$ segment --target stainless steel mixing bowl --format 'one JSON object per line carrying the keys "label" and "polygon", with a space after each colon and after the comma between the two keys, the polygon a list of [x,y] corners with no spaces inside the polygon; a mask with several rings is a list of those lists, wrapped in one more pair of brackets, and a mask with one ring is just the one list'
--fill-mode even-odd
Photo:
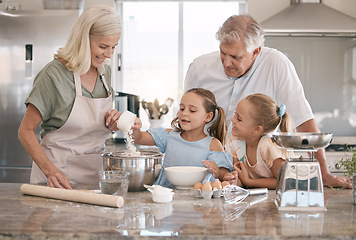
{"label": "stainless steel mixing bowl", "polygon": [[272,134],[272,140],[279,146],[286,149],[293,150],[298,150],[313,151],[326,147],[331,143],[333,134],[329,133],[314,133],[300,132],[290,133],[283,132],[277,133]]}
{"label": "stainless steel mixing bowl", "polygon": [[128,191],[141,191],[147,189],[142,185],[150,185],[154,184],[160,172],[163,158],[163,154],[154,151],[140,150],[140,156],[129,156],[126,151],[120,151],[102,154],[102,169],[99,171],[112,170],[124,170],[129,172],[129,184]]}

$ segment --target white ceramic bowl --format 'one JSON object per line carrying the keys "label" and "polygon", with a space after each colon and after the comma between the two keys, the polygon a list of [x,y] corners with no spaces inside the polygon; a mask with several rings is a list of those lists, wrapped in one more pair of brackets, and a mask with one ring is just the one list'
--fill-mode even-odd
{"label": "white ceramic bowl", "polygon": [[195,183],[203,181],[207,172],[207,168],[203,167],[183,166],[177,166],[175,167],[168,167],[164,169],[168,181],[178,189],[191,189],[194,185]]}

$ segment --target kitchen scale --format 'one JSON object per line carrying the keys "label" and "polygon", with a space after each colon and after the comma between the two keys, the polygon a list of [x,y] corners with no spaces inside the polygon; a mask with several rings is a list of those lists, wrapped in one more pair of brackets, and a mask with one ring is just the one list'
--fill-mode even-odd
{"label": "kitchen scale", "polygon": [[[327,211],[324,203],[323,182],[319,163],[314,158],[314,153],[321,148],[327,147],[332,142],[332,134],[328,133],[288,133],[282,132],[272,134],[272,141],[276,143],[280,148],[286,149],[289,153],[289,159],[282,166],[279,172],[277,180],[276,193],[277,194],[276,203],[278,210],[285,211]],[[310,152],[310,158],[303,158],[302,156],[298,158],[293,158],[294,152]]]}

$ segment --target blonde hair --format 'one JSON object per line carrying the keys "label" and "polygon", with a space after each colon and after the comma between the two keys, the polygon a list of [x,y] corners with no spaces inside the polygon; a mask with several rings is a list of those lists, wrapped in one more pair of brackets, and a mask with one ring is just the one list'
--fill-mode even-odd
{"label": "blonde hair", "polygon": [[253,94],[246,97],[244,99],[250,102],[254,107],[252,115],[254,119],[256,125],[262,126],[265,134],[274,131],[278,125],[281,132],[291,132],[291,119],[288,113],[286,112],[280,117],[280,111],[281,109],[272,98],[266,95],[257,93],[259,94]]}
{"label": "blonde hair", "polygon": [[[216,115],[216,111],[217,111],[217,115],[216,119],[208,129],[207,129],[210,136],[217,138],[224,146],[227,133],[227,129],[225,121],[225,114],[223,109],[217,105],[216,100],[214,95],[211,91],[201,88],[193,88],[185,92],[188,93],[193,93],[203,98],[204,99],[204,103],[203,104],[205,109],[207,113],[212,112],[213,114],[212,120],[213,119],[214,119]],[[172,120],[171,125],[174,131],[182,132],[184,131],[181,127],[178,120],[178,116]]]}
{"label": "blonde hair", "polygon": [[[63,59],[67,62],[66,65],[67,69],[74,72],[78,72],[80,75],[86,73],[90,69],[91,63],[91,56],[90,41],[98,37],[107,36],[105,35],[121,34],[122,30],[120,18],[116,13],[115,10],[107,6],[94,6],[85,10],[83,13],[75,23],[72,29],[66,45],[58,50],[54,57]],[[104,65],[99,71],[103,72]]]}
{"label": "blonde hair", "polygon": [[258,48],[263,46],[265,41],[264,36],[265,34],[260,24],[254,20],[251,16],[247,15],[234,15],[229,17],[219,29],[216,34],[216,38],[222,43],[232,44],[237,41],[242,41],[245,45],[246,51],[250,53],[254,50]]}

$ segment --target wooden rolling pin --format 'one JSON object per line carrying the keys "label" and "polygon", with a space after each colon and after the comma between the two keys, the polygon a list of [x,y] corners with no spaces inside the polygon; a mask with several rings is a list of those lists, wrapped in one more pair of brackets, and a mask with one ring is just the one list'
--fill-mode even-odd
{"label": "wooden rolling pin", "polygon": [[122,196],[116,196],[104,194],[99,194],[78,190],[72,190],[56,188],[49,187],[36,185],[27,184],[23,184],[20,189],[23,194],[43,197],[63,200],[99,205],[113,207],[122,207],[124,203],[124,200]]}

